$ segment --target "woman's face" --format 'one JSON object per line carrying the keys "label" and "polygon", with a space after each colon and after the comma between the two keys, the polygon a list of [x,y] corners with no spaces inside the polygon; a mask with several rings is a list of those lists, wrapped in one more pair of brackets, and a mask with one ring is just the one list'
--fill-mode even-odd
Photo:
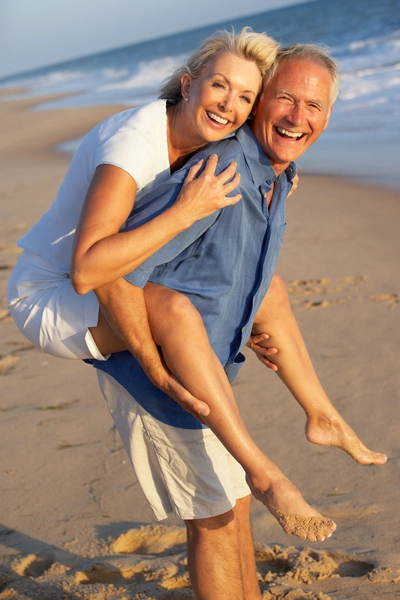
{"label": "woman's face", "polygon": [[262,80],[260,71],[254,62],[242,59],[231,53],[222,53],[204,68],[200,76],[194,80],[189,74],[182,76],[182,91],[185,106],[185,126],[187,125],[187,134],[193,137],[193,143],[203,144],[208,142],[220,140],[240,127],[247,119],[251,111],[261,87]]}

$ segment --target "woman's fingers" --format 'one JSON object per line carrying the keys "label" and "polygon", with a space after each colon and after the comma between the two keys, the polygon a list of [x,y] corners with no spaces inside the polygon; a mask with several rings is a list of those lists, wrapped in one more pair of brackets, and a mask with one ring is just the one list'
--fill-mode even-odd
{"label": "woman's fingers", "polygon": [[190,168],[187,175],[185,179],[185,182],[190,182],[194,180],[198,176],[205,160],[201,159],[194,165]]}

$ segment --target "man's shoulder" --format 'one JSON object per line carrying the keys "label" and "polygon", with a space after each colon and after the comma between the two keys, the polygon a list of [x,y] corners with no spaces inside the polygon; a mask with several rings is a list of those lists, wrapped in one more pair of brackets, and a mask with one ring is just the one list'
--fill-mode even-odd
{"label": "man's shoulder", "polygon": [[242,147],[237,138],[236,134],[219,141],[210,143],[198,152],[196,155],[197,161],[201,158],[205,158],[213,154],[217,154],[220,160],[227,157],[233,157],[237,156],[239,157],[243,155],[243,151]]}

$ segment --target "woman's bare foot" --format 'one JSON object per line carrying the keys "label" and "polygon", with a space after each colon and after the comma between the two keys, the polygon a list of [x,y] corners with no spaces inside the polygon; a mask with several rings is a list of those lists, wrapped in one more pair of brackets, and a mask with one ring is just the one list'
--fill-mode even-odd
{"label": "woman's bare foot", "polygon": [[324,415],[312,418],[308,418],[306,426],[306,436],[309,442],[321,445],[339,447],[349,454],[354,460],[360,464],[367,465],[371,464],[382,465],[387,461],[387,455],[369,450],[361,441],[355,433],[339,414],[330,418]]}
{"label": "woman's bare foot", "polygon": [[254,481],[247,477],[247,481],[252,492],[256,499],[262,502],[276,519],[283,529],[289,535],[293,535],[311,541],[323,541],[331,536],[336,528],[336,524],[330,519],[324,517],[306,502],[297,488],[281,473],[276,480],[269,483],[268,488],[261,492],[259,485],[254,485]]}

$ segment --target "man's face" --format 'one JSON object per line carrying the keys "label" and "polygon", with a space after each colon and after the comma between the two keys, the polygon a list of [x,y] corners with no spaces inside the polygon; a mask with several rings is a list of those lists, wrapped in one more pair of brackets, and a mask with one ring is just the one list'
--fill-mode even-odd
{"label": "man's face", "polygon": [[300,59],[282,60],[273,79],[269,82],[254,112],[254,117],[251,126],[254,133],[278,175],[287,168],[290,162],[299,158],[318,138],[327,126],[332,108],[330,100],[332,81],[330,73],[323,67],[311,61]]}

